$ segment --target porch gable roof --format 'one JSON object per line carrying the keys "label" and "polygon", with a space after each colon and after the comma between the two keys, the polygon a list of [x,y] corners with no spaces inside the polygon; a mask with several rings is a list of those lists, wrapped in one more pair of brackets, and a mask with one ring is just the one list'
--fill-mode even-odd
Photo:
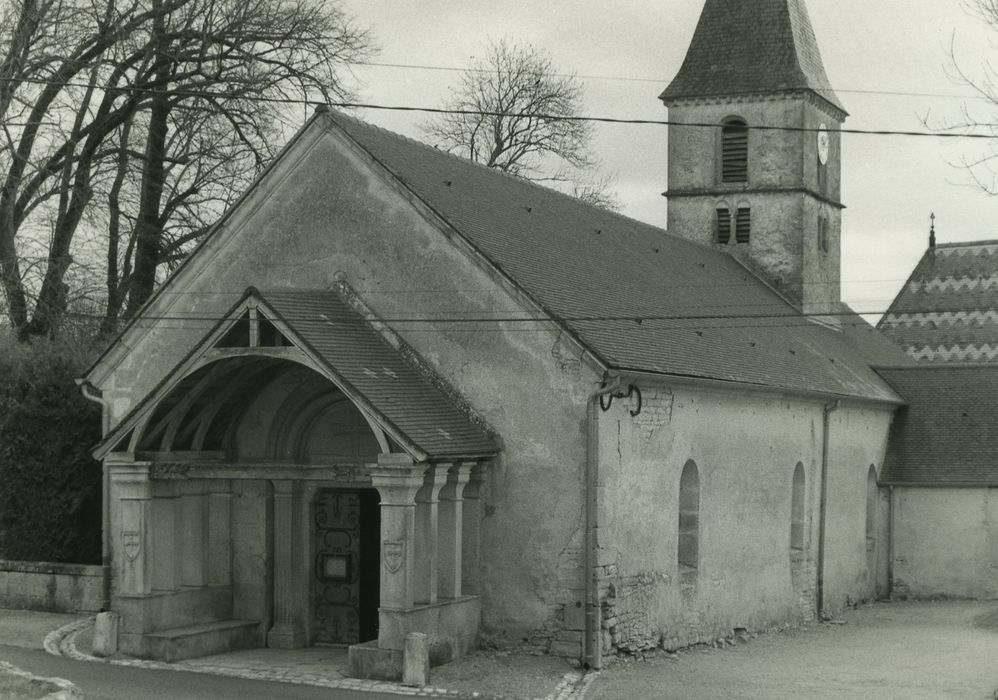
{"label": "porch gable roof", "polygon": [[471,458],[494,455],[500,450],[489,428],[409,347],[400,341],[390,342],[372,324],[375,320],[356,311],[338,291],[285,289],[263,293],[250,286],[243,296],[184,358],[115,426],[93,450],[95,458],[102,459],[167,395],[239,320],[244,307],[252,300],[268,319],[370,418],[417,460]]}

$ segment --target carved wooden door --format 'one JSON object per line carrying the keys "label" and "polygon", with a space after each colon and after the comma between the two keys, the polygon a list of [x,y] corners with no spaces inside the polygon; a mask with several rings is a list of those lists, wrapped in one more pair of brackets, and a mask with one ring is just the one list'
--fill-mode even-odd
{"label": "carved wooden door", "polygon": [[313,643],[318,644],[352,644],[377,638],[378,572],[379,509],[377,492],[372,490],[346,490],[324,489],[318,492],[313,507],[314,558],[313,567]]}

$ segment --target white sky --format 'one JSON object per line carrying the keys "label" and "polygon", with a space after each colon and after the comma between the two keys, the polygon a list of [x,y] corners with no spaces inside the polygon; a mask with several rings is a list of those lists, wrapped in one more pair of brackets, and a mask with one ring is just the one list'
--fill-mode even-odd
{"label": "white sky", "polygon": [[[703,0],[614,0],[566,0],[343,0],[344,8],[370,29],[379,50],[374,62],[465,68],[489,38],[511,37],[546,50],[559,70],[585,76],[611,76],[619,79],[584,78],[589,116],[665,119],[668,113],[657,97],[679,69],[703,5]],[[998,198],[983,194],[954,162],[983,153],[990,142],[890,136],[845,135],[843,150],[843,298],[860,313],[884,311],[926,248],[930,212],[936,212],[939,243],[998,238]],[[808,7],[830,81],[851,115],[844,126],[863,129],[920,130],[927,114],[932,122],[959,121],[964,105],[986,116],[986,105],[973,99],[973,90],[951,79],[949,51],[952,42],[962,68],[977,73],[985,59],[998,59],[998,35],[965,10],[964,0],[807,0]],[[666,219],[666,126],[597,125],[596,153],[605,163],[605,172],[616,176],[615,189],[627,215],[664,227]],[[356,67],[358,97],[364,102],[439,107],[458,75],[454,72],[367,66]],[[371,122],[419,139],[422,114],[368,110],[358,115]],[[867,91],[913,93],[918,95],[871,94]]]}

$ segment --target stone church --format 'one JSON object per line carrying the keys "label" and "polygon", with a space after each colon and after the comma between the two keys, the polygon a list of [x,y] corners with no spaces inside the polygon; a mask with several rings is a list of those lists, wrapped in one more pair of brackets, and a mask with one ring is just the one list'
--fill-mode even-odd
{"label": "stone church", "polygon": [[906,400],[874,367],[911,367],[913,361],[840,301],[840,127],[847,114],[828,82],[803,0],[707,0],[685,63],[660,97],[668,109],[668,232],[494,171],[327,109],[316,113],[87,373],[85,381],[105,404],[106,435],[95,451],[107,473],[111,608],[120,613],[120,650],[137,656],[174,659],[248,646],[348,645],[356,675],[396,677],[407,633],[427,633],[433,664],[456,658],[479,642],[541,649],[599,667],[603,655],[622,649],[680,645],[803,620],[890,592],[890,492],[880,484],[892,418]]}

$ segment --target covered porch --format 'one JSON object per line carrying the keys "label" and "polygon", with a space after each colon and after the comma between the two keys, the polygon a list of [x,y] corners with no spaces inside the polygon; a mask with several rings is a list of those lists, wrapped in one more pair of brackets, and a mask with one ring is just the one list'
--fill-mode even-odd
{"label": "covered porch", "polygon": [[351,672],[364,677],[398,678],[406,634],[420,631],[429,637],[431,663],[441,664],[463,654],[475,644],[479,620],[479,507],[483,472],[498,450],[489,431],[397,338],[377,329],[338,292],[283,292],[265,296],[251,289],[190,356],[107,435],[97,450],[110,481],[110,508],[106,529],[111,539],[112,606],[120,615],[119,650],[140,657],[172,660],[249,647],[297,648],[314,645],[350,645]]}

